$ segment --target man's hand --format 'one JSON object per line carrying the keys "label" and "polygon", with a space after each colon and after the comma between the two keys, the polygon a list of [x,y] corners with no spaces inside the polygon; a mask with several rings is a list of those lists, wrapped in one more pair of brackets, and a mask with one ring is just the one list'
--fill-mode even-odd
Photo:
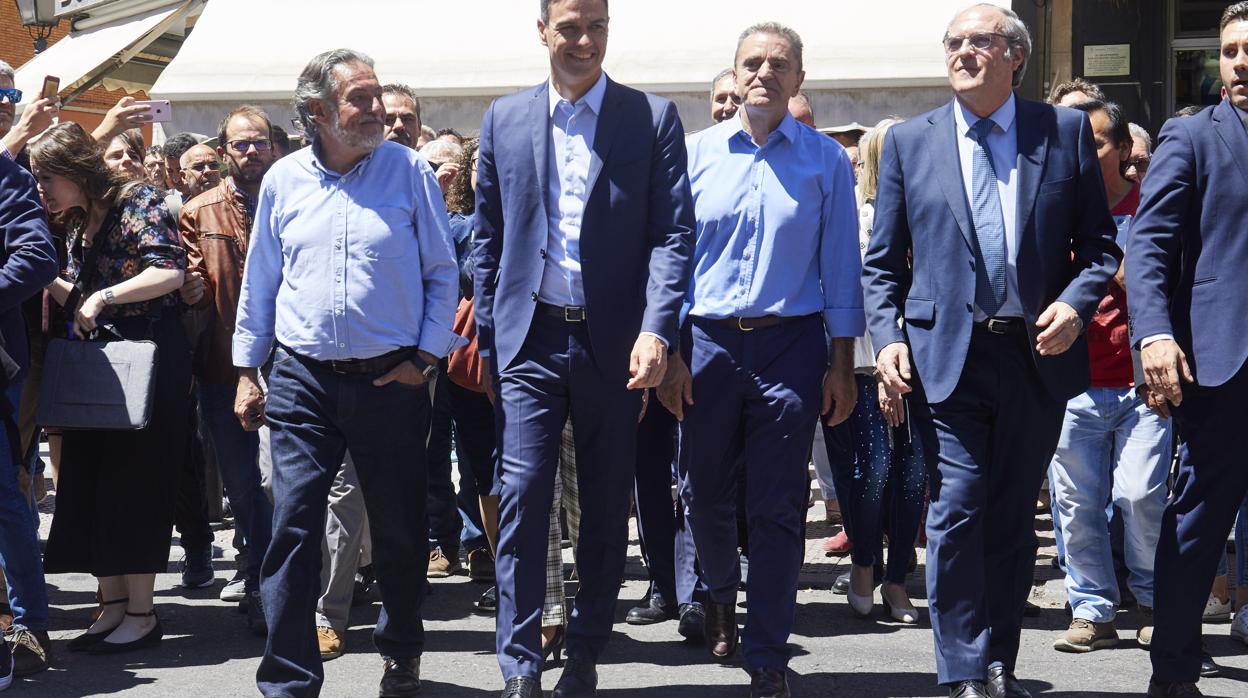
{"label": "man's hand", "polygon": [[456,162],[447,162],[440,166],[435,173],[440,189],[445,197],[454,179],[460,171],[460,165]]}
{"label": "man's hand", "polygon": [[1083,324],[1076,311],[1064,302],[1055,300],[1041,315],[1036,322],[1036,327],[1044,330],[1038,335],[1036,347],[1038,353],[1043,356],[1055,356],[1064,353],[1074,343],[1082,329]]}
{"label": "man's hand", "polygon": [[199,303],[204,297],[206,290],[206,283],[202,275],[198,272],[193,272],[190,274],[186,275],[184,283],[180,289],[180,295],[182,300],[185,304],[193,306]]}
{"label": "man's hand", "polygon": [[1151,389],[1146,382],[1137,386],[1136,391],[1138,396],[1149,410],[1159,417],[1165,419],[1169,419],[1171,415],[1169,404],[1159,393]]}
{"label": "man's hand", "polygon": [[889,397],[896,398],[911,392],[912,388],[908,383],[912,377],[909,348],[904,342],[895,342],[883,348],[877,355],[877,370],[878,380],[882,381]]}
{"label": "man's hand", "polygon": [[240,369],[234,409],[235,413],[243,429],[250,432],[256,431],[266,423],[264,416],[265,398],[264,393],[260,386],[256,368]]}
{"label": "man's hand", "polygon": [[682,357],[678,353],[673,356],[662,382],[656,391],[660,403],[680,421],[683,421],[685,405],[694,405],[692,394],[692,377],[689,369]]}
{"label": "man's hand", "polygon": [[888,390],[881,377],[877,376],[877,397],[880,409],[888,425],[894,428],[903,424],[905,420],[904,398],[890,396]]}
{"label": "man's hand", "polygon": [[20,118],[3,140],[4,145],[15,158],[31,139],[48,129],[58,114],[57,99],[53,98],[41,98],[26,106]]}
{"label": "man's hand", "polygon": [[[372,382],[374,386],[381,387],[393,382],[414,386],[423,385],[427,380],[419,367],[411,359],[402,362]],[[438,359],[426,351],[417,351],[418,357],[428,365],[437,366]]]}
{"label": "man's hand", "polygon": [[857,386],[853,374],[852,361],[835,361],[827,370],[823,379],[821,415],[829,415],[825,423],[829,426],[836,426],[850,417],[857,400]]}
{"label": "man's hand", "polygon": [[141,127],[149,122],[147,114],[148,106],[144,104],[135,104],[135,98],[128,96],[123,96],[106,114],[99,125],[91,134],[94,140],[104,146],[114,137],[129,129]]}
{"label": "man's hand", "polygon": [[1161,339],[1152,342],[1142,349],[1141,354],[1142,364],[1148,387],[1162,400],[1168,401],[1175,406],[1179,406],[1183,400],[1181,382],[1194,383],[1194,378],[1190,370],[1184,353],[1173,339]]}
{"label": "man's hand", "polygon": [[662,383],[667,366],[667,348],[662,341],[652,335],[642,333],[636,341],[630,357],[630,367],[629,372],[632,377],[627,384],[627,388],[631,390],[657,387]]}

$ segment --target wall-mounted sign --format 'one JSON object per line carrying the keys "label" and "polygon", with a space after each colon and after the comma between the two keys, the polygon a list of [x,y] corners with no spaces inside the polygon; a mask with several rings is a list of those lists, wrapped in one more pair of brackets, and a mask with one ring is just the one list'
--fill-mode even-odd
{"label": "wall-mounted sign", "polygon": [[1129,75],[1131,66],[1130,55],[1130,44],[1114,44],[1110,45],[1086,45],[1083,50],[1083,75],[1087,77],[1118,76]]}

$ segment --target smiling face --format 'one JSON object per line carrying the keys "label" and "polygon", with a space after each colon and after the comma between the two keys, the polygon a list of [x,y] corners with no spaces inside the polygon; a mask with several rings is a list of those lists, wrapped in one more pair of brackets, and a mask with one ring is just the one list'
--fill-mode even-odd
{"label": "smiling face", "polygon": [[145,179],[146,175],[141,159],[136,159],[128,144],[123,137],[119,136],[112,139],[103,155],[105,163],[111,170],[131,179]]}
{"label": "smiling face", "polygon": [[1222,30],[1220,42],[1220,73],[1228,98],[1234,106],[1242,110],[1248,111],[1248,20],[1238,20],[1230,23]]}
{"label": "smiling face", "polygon": [[715,84],[713,93],[711,97],[711,108],[713,120],[717,123],[727,120],[736,114],[738,107],[735,92],[735,78],[730,74],[722,78]]}
{"label": "smiling face", "polygon": [[549,7],[549,22],[538,21],[537,25],[541,42],[548,49],[552,74],[557,82],[562,85],[587,88],[597,81],[601,73],[608,42],[609,19],[606,4],[601,0],[552,0]]}
{"label": "smiling face", "polygon": [[735,73],[736,93],[743,107],[774,112],[787,110],[789,102],[799,91],[804,78],[804,72],[798,64],[794,50],[788,39],[778,34],[766,33],[756,33],[745,38],[739,46],[736,58]]}
{"label": "smiling face", "polygon": [[[1021,48],[1011,49],[1004,35],[1005,17],[998,9],[977,6],[967,10],[954,19],[947,29],[946,42],[959,38],[963,39],[959,48],[953,51],[946,50],[947,71],[952,88],[961,97],[996,104],[1003,103],[1012,91],[1013,74],[1023,63],[1025,57]],[[975,48],[971,39],[976,37],[987,37],[987,48]]]}

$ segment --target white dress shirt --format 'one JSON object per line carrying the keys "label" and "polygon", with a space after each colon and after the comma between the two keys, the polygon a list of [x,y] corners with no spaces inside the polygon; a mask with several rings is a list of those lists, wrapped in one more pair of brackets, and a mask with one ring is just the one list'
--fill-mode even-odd
{"label": "white dress shirt", "polygon": [[552,83],[548,85],[551,132],[548,154],[548,189],[547,194],[548,235],[544,271],[539,290],[539,301],[558,306],[585,306],[585,297],[581,274],[580,239],[584,213],[589,197],[602,166],[601,160],[592,149],[605,93],[607,77],[604,72],[593,87],[574,104],[563,98]]}
{"label": "white dress shirt", "polygon": [[[1004,301],[995,317],[1023,317],[1018,284],[1017,262],[1018,244],[1017,196],[1018,186],[1018,144],[1016,122],[1016,99],[1012,94],[1002,106],[988,117],[995,125],[987,139],[998,188],[1006,238],[1006,293]],[[980,119],[954,98],[954,113],[963,184],[969,203],[973,190],[973,154],[976,141],[969,131]],[[976,305],[974,315],[975,322],[983,322],[988,316]]]}

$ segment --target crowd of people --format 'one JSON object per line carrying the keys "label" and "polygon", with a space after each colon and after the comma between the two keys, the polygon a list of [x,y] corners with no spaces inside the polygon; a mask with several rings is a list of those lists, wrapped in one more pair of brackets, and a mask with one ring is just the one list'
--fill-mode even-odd
{"label": "crowd of people", "polygon": [[[1201,621],[1230,619],[1232,637],[1248,640],[1248,469],[1235,443],[1248,389],[1244,221],[1248,219],[1248,1],[1227,6],[1221,20],[1222,103],[1178,113],[1153,140],[1094,84],[1080,79],[1056,86],[1047,105],[1016,96],[1033,50],[1029,30],[1013,12],[987,3],[967,7],[944,30],[951,103],[925,114],[821,133],[803,93],[803,41],[792,27],[760,22],[741,32],[731,65],[710,81],[711,128],[688,135],[672,102],[616,83],[601,70],[609,36],[608,0],[541,0],[538,31],[550,59],[550,79],[491,104],[475,139],[424,125],[418,95],[354,49],[326,51],[306,64],[293,94],[300,132],[293,138],[252,105],[231,110],[211,137],[183,132],[146,148],[143,105],[124,97],[93,131],[57,119],[56,99],[32,99],[16,119],[12,69],[0,62],[0,352],[5,400],[0,400],[0,551],[9,605],[0,657],[0,689],[51,664],[45,574],[88,573],[98,579],[97,610],[64,650],[109,655],[154,648],[164,636],[153,594],[177,529],[182,587],[215,584],[205,473],[219,473],[234,523],[237,572],[220,593],[267,642],[255,680],[264,696],[318,695],[326,662],[340,655],[353,604],[375,590],[382,601],[373,641],[382,658],[381,697],[418,694],[427,580],[465,573],[489,585],[475,607],[495,616],[503,698],[542,696],[542,670],[563,663],[553,696],[592,696],[613,622],[634,511],[650,588],[625,618],[636,626],[666,622],[721,661],[741,652],[753,697],[790,696],[789,649],[811,486],[810,463],[840,531],[823,548],[853,562],[835,586],[858,618],[884,614],[905,626],[922,620],[906,589],[922,543],[937,679],[954,698],[1030,696],[1016,674],[1020,634],[1035,571],[1037,494],[1046,480],[1071,622],[1052,647],[1079,654],[1118,645],[1120,611],[1132,609],[1136,644],[1151,654],[1150,698],[1198,696],[1197,680],[1220,671],[1200,642]],[[50,342],[148,340],[158,349],[149,421],[140,429],[54,429],[35,418]],[[46,437],[57,506],[42,554],[34,506],[47,492],[39,440]],[[571,537],[578,590],[568,604],[561,541]],[[1225,542],[1234,525],[1237,599],[1228,598]],[[741,588],[749,599],[743,625],[736,617]]]}

